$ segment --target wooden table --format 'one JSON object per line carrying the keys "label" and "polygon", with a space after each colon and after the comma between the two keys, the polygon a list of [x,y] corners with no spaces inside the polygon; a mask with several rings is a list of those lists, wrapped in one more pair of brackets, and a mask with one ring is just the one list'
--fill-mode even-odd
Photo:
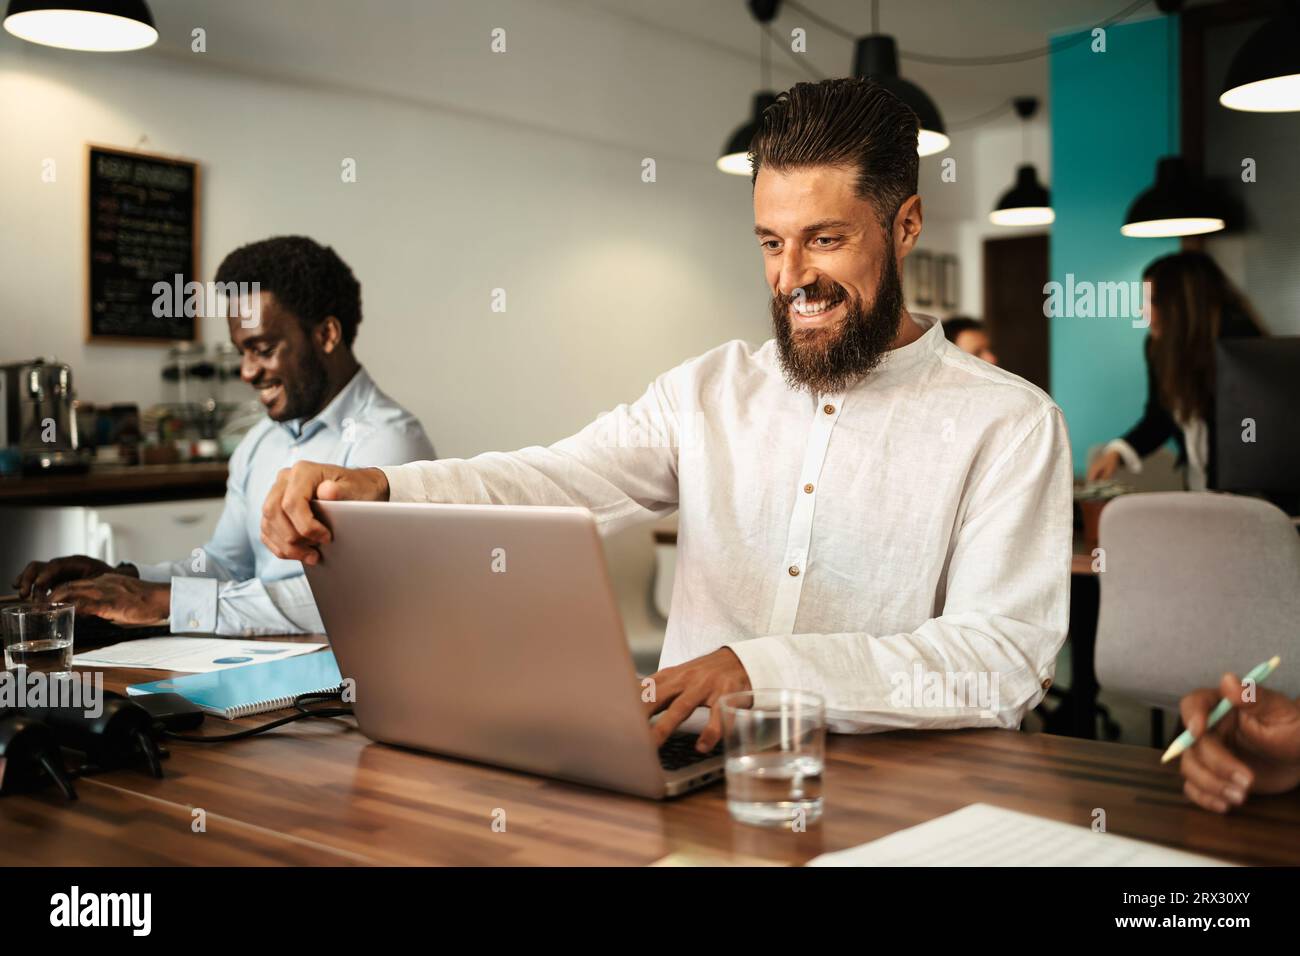
{"label": "wooden table", "polygon": [[[850,847],[980,801],[1087,826],[1095,808],[1105,809],[1108,831],[1243,862],[1300,865],[1300,793],[1252,800],[1226,818],[1195,808],[1181,796],[1181,777],[1151,749],[1013,731],[973,730],[829,737],[825,783],[827,808],[824,820],[804,833],[770,832],[731,822],[720,784],[664,804],[372,743],[346,718],[302,721],[264,737],[224,744],[171,743],[165,780],[123,769],[78,781],[79,801],[67,803],[53,791],[0,798],[0,863],[79,865],[253,865],[641,865],[661,861],[801,864],[819,853]],[[104,680],[110,689],[165,676],[157,671],[110,670]],[[210,717],[201,732],[216,734],[273,719],[276,713],[230,723]],[[192,832],[195,807],[206,812],[206,832]],[[504,810],[505,832],[492,829]]]}

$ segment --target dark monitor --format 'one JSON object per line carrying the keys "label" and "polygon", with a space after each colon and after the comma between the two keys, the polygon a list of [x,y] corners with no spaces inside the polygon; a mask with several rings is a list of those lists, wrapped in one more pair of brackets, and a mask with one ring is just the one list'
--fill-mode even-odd
{"label": "dark monitor", "polygon": [[1220,338],[1216,347],[1216,483],[1219,490],[1243,493],[1261,493],[1294,514],[1300,499],[1300,337]]}

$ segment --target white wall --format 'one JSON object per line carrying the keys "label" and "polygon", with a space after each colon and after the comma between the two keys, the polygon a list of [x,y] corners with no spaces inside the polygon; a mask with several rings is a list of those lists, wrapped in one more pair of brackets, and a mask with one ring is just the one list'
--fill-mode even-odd
{"label": "white wall", "polygon": [[[451,56],[455,30],[431,33],[440,57],[428,87],[394,93],[401,76],[381,49],[340,42],[341,22],[297,43],[269,20],[267,33],[240,39],[241,56],[222,58],[221,31],[214,27],[206,57],[171,48],[144,54],[100,55],[48,50],[0,33],[0,115],[4,116],[5,147],[0,154],[0,359],[53,355],[72,364],[80,396],[95,402],[158,400],[160,346],[84,344],[85,142],[90,141],[186,156],[203,164],[201,272],[210,278],[224,253],[244,242],[287,231],[305,233],[335,246],[362,281],[364,314],[357,352],[382,385],[423,419],[441,454],[455,456],[559,439],[614,403],[635,397],[656,373],[729,337],[760,341],[769,335],[761,264],[752,237],[748,183],[712,169],[717,146],[742,118],[755,77],[754,63],[665,29],[660,32],[590,8],[497,2],[493,8],[456,8],[472,52]],[[981,236],[996,232],[986,214],[1009,183],[1020,154],[1019,126],[1008,116],[1004,123],[955,135],[958,182],[941,183],[939,157],[923,159],[920,179],[928,222],[921,247],[960,255],[963,311],[980,314]],[[301,66],[316,44],[345,68],[329,83],[268,54],[278,48]],[[486,50],[487,24],[509,22],[517,51],[496,60]],[[1048,178],[1046,137],[1035,123],[1031,152]],[[358,160],[358,182],[344,184],[339,174],[344,156]],[[562,37],[581,54],[582,66],[553,52]],[[507,291],[508,312],[490,312],[491,289]],[[641,159],[656,158],[657,182],[641,182]],[[46,158],[57,162],[57,182],[40,180]],[[225,337],[225,329],[213,323],[202,334],[209,343]],[[394,55],[411,60],[418,43]],[[776,71],[778,85],[800,77]],[[184,22],[166,35],[188,36]]]}
{"label": "white wall", "polygon": [[[239,243],[279,233],[302,232],[335,246],[362,281],[364,315],[357,352],[383,386],[421,417],[442,454],[455,456],[558,439],[613,404],[636,397],[655,374],[728,338],[767,338],[766,293],[752,227],[748,183],[711,167],[661,156],[654,184],[640,181],[643,150],[608,146],[414,104],[198,69],[160,58],[120,58],[48,51],[8,40],[0,50],[0,113],[5,119],[5,147],[0,153],[0,302],[5,358],[54,354],[73,365],[80,396],[93,401],[157,401],[160,347],[84,344],[84,144],[88,141],[141,148],[195,158],[203,165],[202,276],[210,277],[224,254]],[[341,158],[357,159],[358,183],[341,182]],[[489,311],[491,289],[507,289],[507,313]],[[48,157],[57,162],[57,182],[41,183],[41,163]],[[728,131],[714,123],[704,134],[720,143]],[[216,324],[203,332],[209,343],[226,333]]]}

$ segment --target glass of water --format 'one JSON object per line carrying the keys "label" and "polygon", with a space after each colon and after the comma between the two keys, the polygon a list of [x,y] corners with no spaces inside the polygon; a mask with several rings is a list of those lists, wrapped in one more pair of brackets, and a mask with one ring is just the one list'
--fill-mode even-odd
{"label": "glass of water", "polygon": [[822,779],[825,757],[825,703],[818,694],[788,689],[763,689],[728,694],[719,699],[725,746],[727,801],[732,818],[745,824],[801,830],[820,819],[823,810]]}
{"label": "glass of water", "polygon": [[5,665],[7,669],[25,668],[50,674],[71,673],[74,635],[74,606],[66,603],[39,603],[6,607],[0,611],[0,623],[2,623]]}

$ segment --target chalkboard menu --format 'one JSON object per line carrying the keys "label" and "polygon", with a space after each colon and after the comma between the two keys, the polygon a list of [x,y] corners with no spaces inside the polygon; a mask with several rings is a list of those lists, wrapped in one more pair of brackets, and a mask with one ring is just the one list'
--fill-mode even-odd
{"label": "chalkboard menu", "polygon": [[97,342],[193,341],[197,336],[198,324],[193,303],[200,300],[185,295],[185,284],[196,279],[199,220],[198,204],[199,168],[195,162],[106,147],[90,145],[88,169],[88,295],[87,340]]}

